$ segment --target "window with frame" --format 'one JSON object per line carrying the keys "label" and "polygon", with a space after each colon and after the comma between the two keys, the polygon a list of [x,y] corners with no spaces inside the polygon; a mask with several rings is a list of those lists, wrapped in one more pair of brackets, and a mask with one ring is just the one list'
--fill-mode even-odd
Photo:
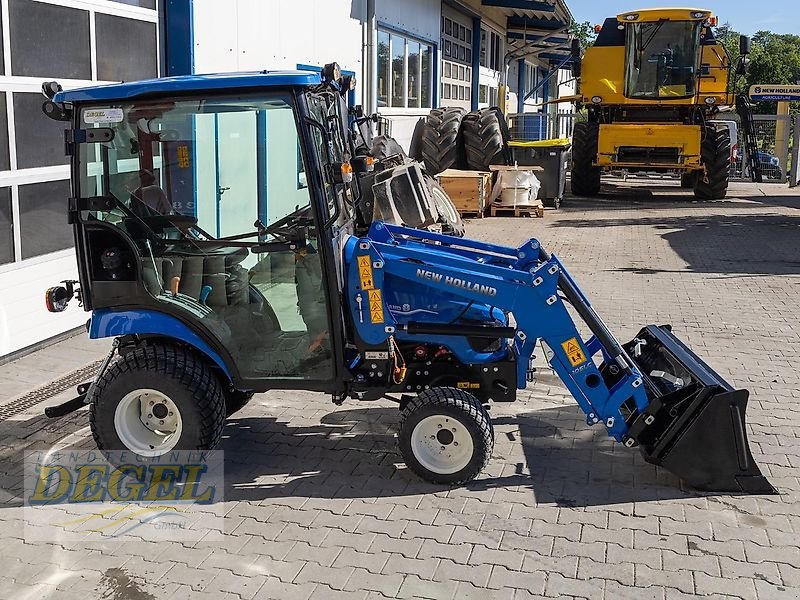
{"label": "window with frame", "polygon": [[[378,107],[405,108],[432,108],[433,64],[433,46],[423,41],[389,31],[378,29],[378,59],[377,63],[378,79]],[[445,20],[443,26],[447,25]]]}

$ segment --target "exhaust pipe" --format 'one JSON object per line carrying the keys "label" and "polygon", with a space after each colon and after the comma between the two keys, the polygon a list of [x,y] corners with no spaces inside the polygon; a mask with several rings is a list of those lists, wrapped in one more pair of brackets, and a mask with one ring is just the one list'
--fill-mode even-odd
{"label": "exhaust pipe", "polygon": [[650,402],[645,412],[637,416],[630,428],[630,436],[636,440],[645,460],[669,470],[696,490],[745,494],[776,494],[776,490],[762,474],[751,453],[747,438],[745,416],[749,391],[735,390],[672,333],[670,327],[650,325],[641,330],[634,340],[623,346],[626,352],[640,370]]}

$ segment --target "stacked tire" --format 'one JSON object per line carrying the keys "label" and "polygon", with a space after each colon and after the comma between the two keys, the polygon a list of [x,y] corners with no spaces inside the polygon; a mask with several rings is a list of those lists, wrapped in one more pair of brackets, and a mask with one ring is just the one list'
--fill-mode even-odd
{"label": "stacked tire", "polygon": [[420,123],[415,131],[414,138],[419,143],[412,142],[412,157],[421,159],[429,175],[434,176],[449,168],[487,171],[491,165],[508,163],[507,150],[509,135],[503,115],[497,108],[488,108],[468,113],[462,108],[450,107],[431,110],[424,123]]}
{"label": "stacked tire", "polygon": [[451,168],[460,168],[464,161],[464,150],[462,132],[462,124],[465,114],[464,109],[451,107],[432,109],[427,118],[421,134],[420,153],[427,172],[431,177]]}

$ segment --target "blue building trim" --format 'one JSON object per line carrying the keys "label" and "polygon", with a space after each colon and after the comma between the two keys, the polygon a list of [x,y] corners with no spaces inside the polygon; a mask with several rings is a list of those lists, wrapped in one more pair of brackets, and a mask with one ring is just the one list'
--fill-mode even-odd
{"label": "blue building trim", "polygon": [[472,56],[472,83],[471,110],[478,110],[479,106],[480,63],[481,43],[481,35],[482,19],[479,17],[473,17],[472,21],[473,25]]}
{"label": "blue building trim", "polygon": [[527,71],[526,68],[526,63],[524,58],[520,58],[518,61],[518,77],[517,100],[517,113],[524,113],[526,82]]}
{"label": "blue building trim", "polygon": [[189,75],[194,73],[194,52],[192,0],[164,0],[159,3],[162,53],[162,76]]}

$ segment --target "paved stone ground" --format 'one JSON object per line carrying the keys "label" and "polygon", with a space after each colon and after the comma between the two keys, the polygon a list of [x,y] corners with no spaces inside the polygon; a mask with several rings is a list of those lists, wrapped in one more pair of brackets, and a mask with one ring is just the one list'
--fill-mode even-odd
{"label": "paved stone ground", "polygon": [[[589,429],[561,383],[545,370],[517,404],[493,406],[498,443],[485,475],[465,488],[445,489],[419,482],[403,465],[395,446],[396,409],[383,403],[332,405],[323,395],[292,392],[261,394],[227,425],[222,446],[226,453],[225,532],[191,543],[157,541],[25,543],[20,493],[23,450],[32,448],[91,447],[85,410],[52,422],[39,416],[42,404],[7,418],[0,426],[2,504],[0,508],[0,598],[110,598],[114,600],[276,598],[604,598],[800,598],[800,419],[796,411],[800,402],[800,199],[766,186],[734,185],[728,201],[695,204],[672,185],[655,180],[613,185],[615,194],[594,200],[568,199],[561,212],[548,211],[545,219],[489,219],[470,222],[468,233],[482,239],[515,244],[534,235],[564,260],[614,331],[625,341],[647,322],[666,322],[731,383],[753,391],[747,419],[752,450],[763,471],[780,490],[779,496],[733,497],[695,494],[682,489],[674,477],[645,463],[639,455],[609,441],[599,428]],[[74,339],[0,368],[3,401],[100,357],[107,345]]]}

